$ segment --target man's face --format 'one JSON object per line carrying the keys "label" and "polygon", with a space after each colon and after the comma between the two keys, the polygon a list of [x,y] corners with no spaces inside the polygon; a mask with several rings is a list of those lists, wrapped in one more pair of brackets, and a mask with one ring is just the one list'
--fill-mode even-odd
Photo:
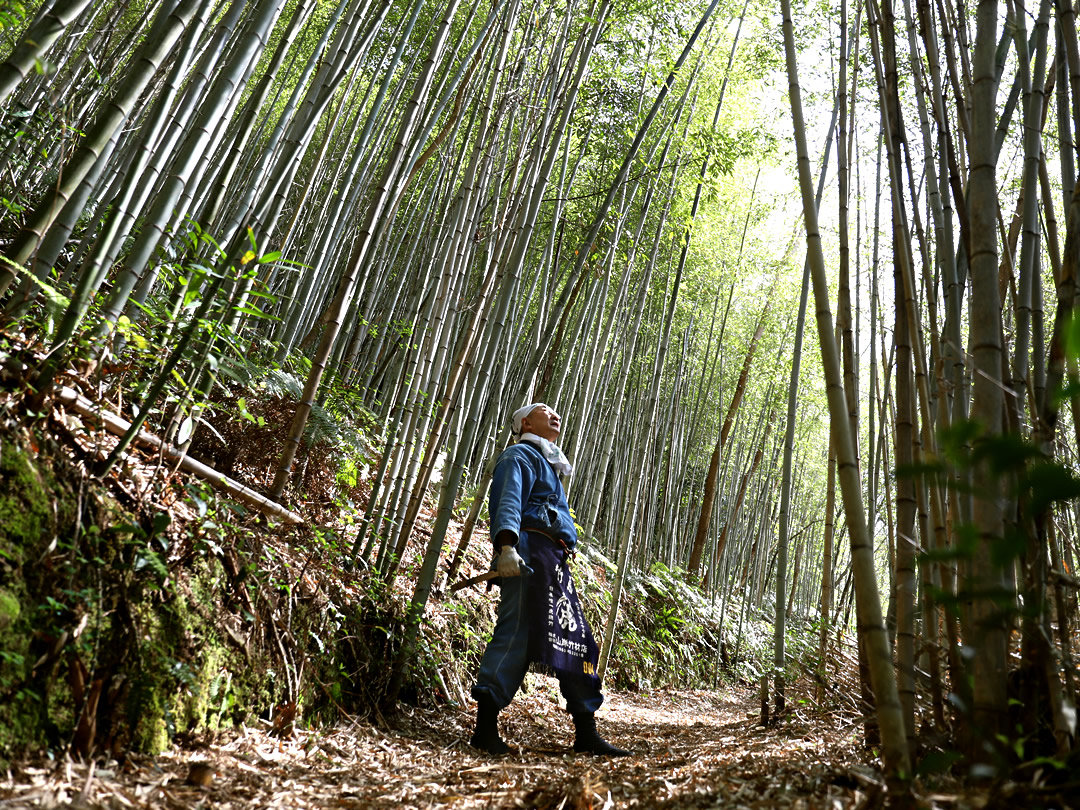
{"label": "man's face", "polygon": [[556,441],[560,434],[561,422],[559,415],[546,405],[540,405],[532,410],[529,414],[522,419],[522,432],[529,432],[551,441]]}

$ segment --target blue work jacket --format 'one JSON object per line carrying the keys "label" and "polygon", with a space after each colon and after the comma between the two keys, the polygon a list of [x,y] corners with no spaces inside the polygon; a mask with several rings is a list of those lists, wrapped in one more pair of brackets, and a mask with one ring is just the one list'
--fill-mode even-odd
{"label": "blue work jacket", "polygon": [[568,549],[573,549],[577,542],[577,533],[562,485],[554,469],[537,448],[526,441],[511,445],[500,455],[493,473],[489,496],[490,534],[493,544],[500,531],[508,530],[519,536],[522,531],[536,530],[564,543]]}

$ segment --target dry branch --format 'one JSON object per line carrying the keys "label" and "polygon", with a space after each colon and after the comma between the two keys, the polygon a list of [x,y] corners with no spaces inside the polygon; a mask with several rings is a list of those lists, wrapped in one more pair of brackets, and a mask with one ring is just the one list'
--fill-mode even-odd
{"label": "dry branch", "polygon": [[[140,430],[136,438],[136,442],[160,451],[169,459],[179,464],[181,468],[207,481],[213,486],[268,516],[290,524],[298,524],[306,522],[301,516],[204,464],[195,460],[146,431]],[[79,415],[99,421],[110,433],[122,436],[130,427],[130,422],[100,408],[70,387],[61,387],[58,393],[59,401],[73,408]]]}

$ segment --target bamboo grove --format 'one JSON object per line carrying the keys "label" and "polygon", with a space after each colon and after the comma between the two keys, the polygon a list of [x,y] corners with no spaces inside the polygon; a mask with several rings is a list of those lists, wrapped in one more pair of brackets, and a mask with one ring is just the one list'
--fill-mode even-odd
{"label": "bamboo grove", "polygon": [[[50,0],[11,7],[4,17],[0,134],[0,303],[5,324],[33,324],[43,356],[30,378],[30,402],[41,403],[72,368],[96,374],[102,395],[134,404],[133,421],[186,448],[215,395],[246,364],[293,373],[297,406],[284,451],[256,484],[284,501],[327,385],[350,387],[383,439],[344,563],[413,578],[412,627],[419,625],[434,587],[456,574],[483,512],[489,466],[509,437],[508,413],[528,400],[556,403],[567,426],[562,442],[577,471],[565,484],[585,535],[616,563],[615,596],[603,634],[601,666],[611,653],[625,577],[658,566],[685,569],[712,600],[772,614],[776,631],[775,707],[783,710],[789,627],[817,626],[821,680],[830,647],[857,626],[869,741],[878,743],[898,785],[910,777],[925,729],[949,735],[979,764],[996,767],[1010,758],[1010,698],[1022,700],[1021,733],[1065,754],[1075,738],[1075,671],[1070,638],[1076,611],[1076,335],[1072,320],[1080,219],[1074,147],[1080,137],[1080,62],[1074,10],[1067,2],[876,2],[822,10],[761,3],[611,3],[607,0],[400,0],[126,0]],[[153,378],[116,385],[102,371],[150,345],[160,355]],[[427,497],[437,504],[430,533],[415,531]],[[399,568],[412,543],[421,547],[418,572]],[[803,340],[811,294],[819,341]],[[812,75],[805,111],[799,76]]]}

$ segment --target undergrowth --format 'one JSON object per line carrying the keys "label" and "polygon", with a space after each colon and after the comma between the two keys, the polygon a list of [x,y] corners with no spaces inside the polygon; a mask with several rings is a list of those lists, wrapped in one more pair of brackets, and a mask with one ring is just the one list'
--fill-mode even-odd
{"label": "undergrowth", "polygon": [[[334,384],[309,424],[304,455],[293,483],[293,504],[308,521],[298,528],[279,525],[225,498],[205,482],[179,475],[155,457],[138,450],[103,480],[93,477],[94,464],[115,440],[58,406],[43,413],[27,413],[20,384],[37,356],[17,335],[4,342],[0,471],[9,494],[0,508],[10,514],[0,533],[0,759],[43,748],[80,754],[159,750],[180,736],[214,731],[241,723],[265,723],[284,735],[295,725],[377,717],[401,640],[419,543],[408,549],[398,576],[388,583],[374,570],[347,566],[381,448],[377,423],[347,387]],[[757,616],[735,625],[740,606],[720,607],[704,598],[682,572],[661,567],[627,578],[606,688],[709,687],[725,680],[753,681],[771,657],[771,624]],[[254,488],[268,485],[301,385],[300,370],[230,360],[192,428],[190,454]],[[452,594],[440,583],[428,607],[401,699],[423,704],[464,703],[493,621],[498,592],[474,588]],[[585,542],[573,565],[587,615],[599,639],[610,605],[614,564]],[[138,375],[137,368],[86,365],[83,377],[68,377],[90,395],[119,402],[123,378]],[[479,528],[466,556],[465,573],[487,569],[489,543]],[[153,353],[136,344],[126,357],[143,362]],[[461,522],[454,521],[446,545],[456,548]]]}

